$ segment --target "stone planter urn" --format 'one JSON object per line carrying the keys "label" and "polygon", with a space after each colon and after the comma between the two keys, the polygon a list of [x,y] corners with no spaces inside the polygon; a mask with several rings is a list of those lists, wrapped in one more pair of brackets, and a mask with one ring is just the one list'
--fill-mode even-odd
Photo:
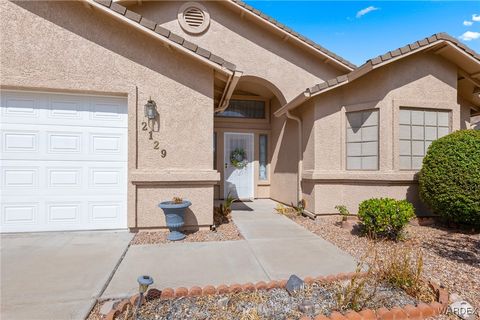
{"label": "stone planter urn", "polygon": [[187,200],[182,200],[181,202],[167,201],[162,202],[158,205],[163,211],[165,215],[166,224],[170,231],[167,239],[172,241],[176,241],[184,239],[187,236],[178,230],[184,226],[185,221],[184,220],[185,211],[190,205],[191,207],[191,202]]}

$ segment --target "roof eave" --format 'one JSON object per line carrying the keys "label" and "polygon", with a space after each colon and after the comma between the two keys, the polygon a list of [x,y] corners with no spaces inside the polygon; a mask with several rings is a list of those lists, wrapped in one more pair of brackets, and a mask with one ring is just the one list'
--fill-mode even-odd
{"label": "roof eave", "polygon": [[306,101],[311,97],[310,92],[308,92],[308,89],[297,96],[274,113],[275,117],[279,117],[285,114],[289,111],[294,109],[305,102]]}
{"label": "roof eave", "polygon": [[93,7],[133,27],[138,30],[143,32],[159,40],[167,46],[176,49],[181,52],[186,54],[191,57],[213,68],[213,69],[228,75],[233,75],[236,68],[233,64],[226,62],[233,67],[228,69],[220,64],[214,62],[207,58],[188,49],[180,44],[175,42],[151,29],[144,26],[138,22],[130,19],[125,16],[114,11],[105,5],[98,2],[110,2],[109,0],[105,1],[93,0],[80,0],[87,3]]}
{"label": "roof eave", "polygon": [[[302,39],[297,35],[293,33],[286,31],[270,21],[271,19],[265,15],[260,13],[258,14],[249,10],[245,8],[236,1],[231,0],[224,3],[227,3],[238,8],[261,23],[267,24],[274,29],[286,36],[295,41],[299,44],[312,50],[321,55],[328,60],[347,71],[352,71],[356,69],[355,65],[351,63],[346,61],[344,62],[336,58],[321,50],[307,41]],[[264,17],[261,16],[264,15]]]}
{"label": "roof eave", "polygon": [[467,57],[476,63],[480,63],[476,56],[472,56],[475,52],[466,50],[463,48],[459,48],[458,42],[453,38],[445,34],[439,34],[416,42],[416,44],[421,44],[414,49],[408,49],[408,51],[400,53],[393,53],[404,48],[388,52],[387,54],[369,60],[360,67],[345,75],[335,78],[314,86],[306,90],[309,94],[307,98],[301,101],[296,98],[282,107],[274,114],[279,116],[286,112],[294,109],[310,98],[314,97],[347,84],[367,74],[371,71],[416,53],[424,51],[443,43],[450,47],[455,49],[458,53]]}

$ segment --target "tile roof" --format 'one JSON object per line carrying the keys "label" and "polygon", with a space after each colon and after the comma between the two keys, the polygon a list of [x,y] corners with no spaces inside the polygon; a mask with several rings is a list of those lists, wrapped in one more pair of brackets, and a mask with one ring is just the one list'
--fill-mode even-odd
{"label": "tile roof", "polygon": [[202,48],[165,28],[142,16],[111,0],[94,0],[94,1],[125,17],[145,28],[149,29],[171,41],[196,54],[200,57],[207,59],[213,63],[217,64],[231,71],[236,71],[236,65],[227,61],[220,57],[213,54],[209,51]]}
{"label": "tile roof", "polygon": [[403,47],[390,51],[384,54],[368,60],[362,65],[355,70],[345,75],[340,76],[306,89],[305,93],[314,94],[324,91],[328,88],[334,87],[340,84],[353,80],[357,75],[362,73],[366,69],[373,67],[377,65],[399,57],[415,51],[420,51],[426,46],[436,42],[445,41],[449,41],[462,50],[476,59],[480,61],[480,54],[471,49],[453,37],[445,33],[438,33],[418,41],[416,41]]}
{"label": "tile roof", "polygon": [[431,36],[418,41],[412,43],[401,48],[390,51],[385,54],[369,60],[363,65],[370,63],[374,65],[381,63],[396,57],[400,55],[403,55],[408,53],[422,48],[432,43],[443,40],[451,42],[459,48],[469,54],[475,59],[480,60],[480,54],[471,49],[453,37],[446,33],[436,33]]}
{"label": "tile roof", "polygon": [[457,48],[469,55],[480,63],[480,54],[471,49],[453,37],[445,33],[438,33],[431,36],[386,53],[377,57],[371,59],[356,69],[347,74],[339,76],[306,89],[302,92],[294,99],[275,112],[276,117],[283,115],[284,113],[297,107],[315,95],[317,95],[348,83],[368,73],[378,65],[388,63],[389,60],[397,59],[409,54],[414,53],[443,42],[448,42],[452,44]]}
{"label": "tile roof", "polygon": [[243,8],[253,13],[286,32],[290,35],[297,38],[307,44],[311,46],[320,51],[326,55],[338,61],[352,69],[356,69],[356,65],[339,56],[311,40],[289,28],[276,20],[251,6],[240,0],[231,0],[232,2],[237,4]]}

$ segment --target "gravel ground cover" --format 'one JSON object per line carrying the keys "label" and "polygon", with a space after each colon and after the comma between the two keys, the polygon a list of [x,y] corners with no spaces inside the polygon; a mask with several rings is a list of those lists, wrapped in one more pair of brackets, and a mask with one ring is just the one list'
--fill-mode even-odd
{"label": "gravel ground cover", "polygon": [[[232,294],[206,296],[198,297],[185,297],[168,300],[152,300],[143,305],[139,311],[139,320],[144,320],[205,319],[223,319],[227,320],[248,319],[298,319],[305,315],[313,317],[319,314],[329,315],[332,311],[337,310],[336,303],[336,291],[341,284],[322,284],[314,283],[291,295],[284,289],[261,290],[253,292],[244,292]],[[368,300],[367,308],[374,308],[398,306],[402,307],[408,304],[415,304],[416,300],[400,290],[384,285],[379,285],[372,299]],[[130,320],[131,315],[126,312],[117,319]],[[373,290],[373,286],[366,290]]]}
{"label": "gravel ground cover", "polygon": [[[217,226],[216,231],[207,230],[191,231],[185,232],[186,238],[183,240],[174,242],[195,242],[218,241],[241,240],[243,238],[233,221]],[[153,232],[141,231],[136,234],[131,243],[133,245],[154,244],[169,243],[173,241],[167,240],[168,231],[157,231]]]}
{"label": "gravel ground cover", "polygon": [[410,246],[420,249],[423,255],[424,269],[424,276],[448,288],[450,293],[457,293],[475,307],[480,309],[480,234],[448,229],[440,226],[422,226],[408,225],[406,229],[407,233],[406,240],[398,243],[390,241],[373,241],[341,227],[339,221],[342,219],[338,216],[318,216],[315,221],[305,217],[289,217],[294,221],[316,234],[333,243],[340,248],[359,259],[366,256],[367,250],[370,250],[373,244],[379,254],[391,251],[395,246],[402,247]]}

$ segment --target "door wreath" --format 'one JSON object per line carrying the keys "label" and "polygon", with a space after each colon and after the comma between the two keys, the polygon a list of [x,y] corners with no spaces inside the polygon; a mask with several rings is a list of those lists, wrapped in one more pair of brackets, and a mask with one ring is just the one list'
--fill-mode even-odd
{"label": "door wreath", "polygon": [[233,166],[238,169],[241,169],[247,166],[248,162],[245,150],[241,148],[236,148],[236,149],[232,151],[230,157],[230,161]]}

